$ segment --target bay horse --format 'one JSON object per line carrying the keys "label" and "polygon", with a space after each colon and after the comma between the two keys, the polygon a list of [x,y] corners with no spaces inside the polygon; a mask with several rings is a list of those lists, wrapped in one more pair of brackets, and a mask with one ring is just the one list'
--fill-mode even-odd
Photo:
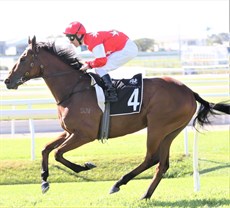
{"label": "bay horse", "polygon": [[[58,116],[61,125],[64,130],[55,140],[47,144],[42,151],[42,166],[41,177],[42,183],[41,187],[44,194],[49,188],[49,183],[47,179],[49,175],[48,163],[49,153],[55,149],[55,159],[62,164],[77,173],[89,170],[96,166],[92,163],[86,163],[83,165],[74,164],[63,157],[64,153],[79,147],[98,138],[100,127],[100,122],[103,114],[97,104],[95,90],[91,85],[91,79],[89,75],[79,70],[82,64],[76,56],[76,54],[70,47],[56,52],[54,42],[36,42],[36,36],[28,40],[28,46],[18,60],[5,80],[6,87],[9,89],[17,89],[22,84],[31,79],[42,77],[56,100],[58,112]],[[149,199],[161,180],[164,173],[169,169],[169,154],[170,146],[173,140],[188,124],[196,112],[197,104],[196,100],[201,104],[194,121],[202,125],[209,123],[208,115],[217,113],[213,110],[216,110],[230,115],[230,105],[222,103],[215,104],[207,102],[196,93],[180,82],[170,77],[162,78],[145,78],[143,81],[143,99],[141,113],[122,116],[115,116],[111,117],[109,133],[109,138],[115,138],[136,132],[147,127],[147,149],[145,159],[140,165],[130,172],[121,177],[113,186],[110,193],[114,193],[120,190],[121,186],[126,184],[136,176],[152,166],[157,165],[153,179],[142,199]]]}

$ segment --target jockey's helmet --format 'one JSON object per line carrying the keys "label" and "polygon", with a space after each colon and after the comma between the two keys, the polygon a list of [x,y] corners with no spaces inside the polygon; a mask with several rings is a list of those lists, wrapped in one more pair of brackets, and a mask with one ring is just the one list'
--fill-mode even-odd
{"label": "jockey's helmet", "polygon": [[84,35],[86,33],[86,29],[85,28],[80,22],[76,21],[75,21],[71,23],[70,23],[68,27],[65,29],[64,34],[69,35],[78,35],[76,34]]}

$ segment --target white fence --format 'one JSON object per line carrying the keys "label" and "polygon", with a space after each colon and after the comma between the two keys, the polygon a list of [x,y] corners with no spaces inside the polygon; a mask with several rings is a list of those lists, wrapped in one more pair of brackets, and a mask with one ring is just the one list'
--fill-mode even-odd
{"label": "white fence", "polygon": [[[12,106],[12,110],[1,110],[1,115],[0,113],[1,120],[11,120],[11,134],[14,135],[15,133],[15,120],[22,119],[28,119],[29,123],[29,127],[31,136],[31,159],[34,160],[35,158],[35,135],[34,120],[32,119],[46,119],[57,118],[57,110],[55,109],[32,109],[32,105],[37,104],[49,104],[54,103],[54,99],[42,99],[44,100],[38,99],[28,99],[23,100],[1,100],[0,104],[2,105],[0,106]],[[15,107],[20,105],[27,105],[27,109],[15,109],[17,108]]]}
{"label": "white fence", "polygon": [[[5,106],[12,106],[12,109],[10,110],[1,110],[1,120],[12,120],[17,119],[15,120],[22,119],[46,119],[57,118],[57,110],[55,109],[32,109],[32,105],[38,104],[42,104],[46,105],[47,104],[51,104],[55,103],[54,99],[25,99],[23,100],[2,100],[0,101],[0,105]],[[27,109],[15,109],[17,108],[15,107],[20,105],[27,105]]]}

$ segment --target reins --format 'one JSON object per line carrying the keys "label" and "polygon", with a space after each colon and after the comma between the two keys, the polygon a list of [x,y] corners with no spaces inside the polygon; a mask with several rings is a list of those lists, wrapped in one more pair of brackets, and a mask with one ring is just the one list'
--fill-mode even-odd
{"label": "reins", "polygon": [[72,71],[60,72],[53,74],[47,75],[43,75],[43,72],[41,77],[44,79],[46,79],[60,76],[68,74],[75,72],[77,71],[74,70],[70,70]]}
{"label": "reins", "polygon": [[72,89],[72,90],[68,95],[64,96],[64,98],[55,104],[59,105],[63,103],[65,101],[71,98],[73,95],[78,93],[81,92],[88,90],[89,90],[94,86],[89,86],[83,89],[75,91],[74,90],[76,87],[81,81],[83,76],[80,76],[80,78],[78,82],[76,82],[76,83]]}
{"label": "reins", "polygon": [[[44,80],[47,79],[54,78],[60,76],[66,75],[68,74],[77,72],[77,69],[73,69],[68,71],[62,72],[58,72],[53,74],[45,75],[44,74],[45,66],[46,65],[42,64],[38,56],[39,51],[37,49],[36,53],[37,52],[34,56],[41,64],[40,65],[40,70],[39,74],[34,77],[30,77],[30,78],[25,77],[24,79],[28,79],[27,80],[40,77],[44,79]],[[89,74],[86,72],[81,75],[80,74],[78,82],[77,80],[76,83],[69,94],[68,94],[62,99],[58,102],[55,104],[59,105],[63,103],[65,101],[71,98],[74,94],[88,90],[89,90],[94,86],[87,86],[86,88],[79,90],[76,91],[74,90],[77,86],[82,80],[83,76]]]}
{"label": "reins", "polygon": [[[64,97],[64,98],[60,100],[60,101],[55,104],[59,105],[63,103],[63,102],[71,98],[73,95],[78,93],[81,92],[88,90],[89,90],[94,86],[88,86],[82,89],[78,90],[75,91],[76,88],[79,83],[83,80],[83,76],[87,74],[88,73],[82,73],[84,74],[79,76],[79,80],[77,81],[76,82],[70,93],[65,96]],[[53,74],[47,75],[42,75],[41,77],[44,79],[54,78],[60,76],[61,76],[72,73],[73,72],[77,72],[74,70],[70,70],[72,71],[65,72],[61,72]]]}

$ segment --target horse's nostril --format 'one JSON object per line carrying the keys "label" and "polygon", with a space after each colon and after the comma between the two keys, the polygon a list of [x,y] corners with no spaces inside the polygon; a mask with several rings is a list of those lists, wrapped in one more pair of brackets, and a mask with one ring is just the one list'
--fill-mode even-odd
{"label": "horse's nostril", "polygon": [[5,79],[4,83],[7,84],[11,83],[10,82],[10,79]]}

